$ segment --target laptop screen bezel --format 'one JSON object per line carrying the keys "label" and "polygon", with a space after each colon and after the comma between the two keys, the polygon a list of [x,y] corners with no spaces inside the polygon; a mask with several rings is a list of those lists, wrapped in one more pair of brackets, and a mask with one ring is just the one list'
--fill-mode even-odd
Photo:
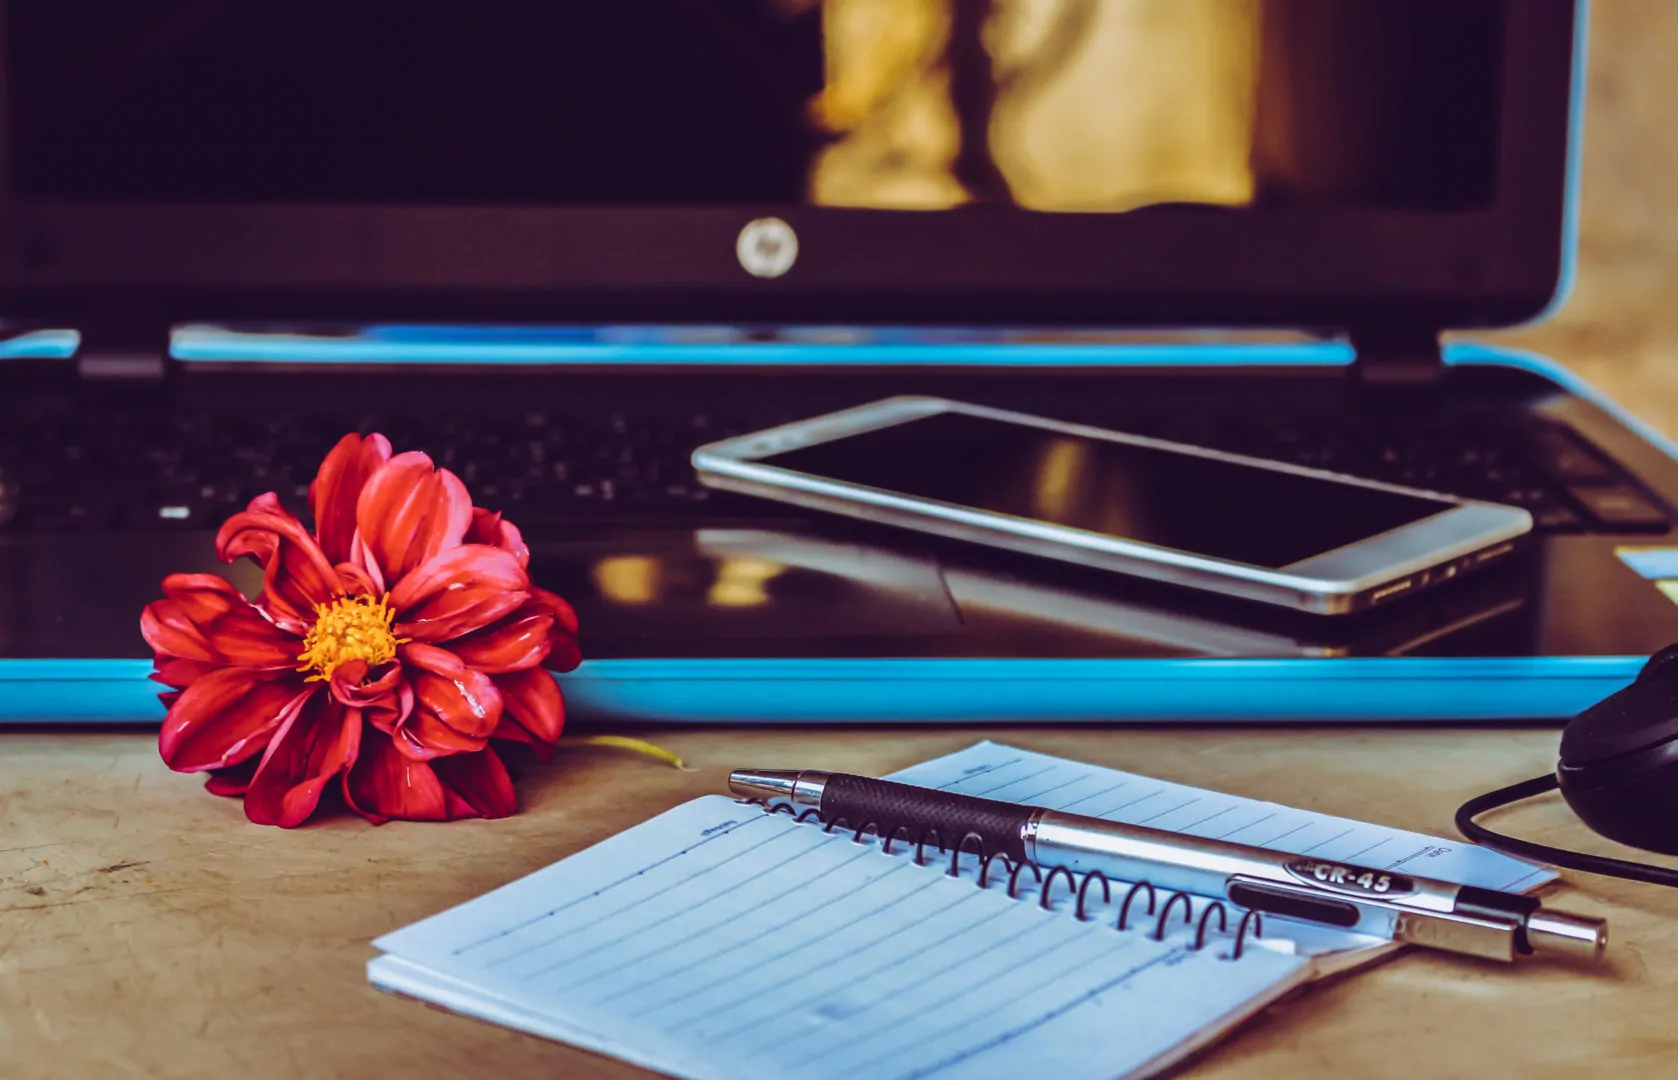
{"label": "laptop screen bezel", "polygon": [[[133,305],[178,319],[256,318],[429,319],[774,323],[978,323],[1130,326],[1465,327],[1510,324],[1540,313],[1556,294],[1568,253],[1564,233],[1577,9],[1573,0],[1511,0],[1505,7],[1497,198],[1487,210],[1440,212],[1337,207],[1258,209],[1236,213],[1025,214],[979,208],[927,213],[760,206],[628,208],[234,204],[200,205],[57,203],[11,199],[4,132],[0,127],[0,301],[11,315],[72,316],[91,307]],[[784,218],[799,235],[799,261],[783,278],[753,278],[737,261],[736,238],[745,222],[768,214]]]}

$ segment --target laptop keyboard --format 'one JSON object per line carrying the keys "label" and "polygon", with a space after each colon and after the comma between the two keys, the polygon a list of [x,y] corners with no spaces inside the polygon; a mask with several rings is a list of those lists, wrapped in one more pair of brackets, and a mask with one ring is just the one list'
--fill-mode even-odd
{"label": "laptop keyboard", "polygon": [[1413,418],[1380,422],[1347,418],[1286,420],[1231,417],[1134,419],[1127,430],[1194,444],[1460,496],[1522,507],[1531,513],[1539,530],[1549,532],[1665,533],[1670,516],[1613,459],[1567,428],[1537,419],[1481,416],[1444,423],[1419,422]]}
{"label": "laptop keyboard", "polygon": [[[345,430],[382,430],[397,449],[421,448],[462,477],[479,505],[502,510],[529,532],[587,523],[784,517],[792,510],[706,491],[694,478],[687,456],[696,445],[792,419],[797,416],[645,415],[626,413],[578,416],[539,412],[513,417],[435,419],[394,416],[198,415],[82,411],[75,413],[34,412],[0,419],[0,529],[16,533],[122,529],[211,529],[257,494],[273,489],[298,516],[307,517],[307,486],[324,453]],[[1112,417],[1114,428],[1527,508],[1543,532],[1667,532],[1668,516],[1613,460],[1566,429],[1537,420],[1480,419],[1419,427],[1413,418],[1384,425],[1369,418],[1173,415]]]}

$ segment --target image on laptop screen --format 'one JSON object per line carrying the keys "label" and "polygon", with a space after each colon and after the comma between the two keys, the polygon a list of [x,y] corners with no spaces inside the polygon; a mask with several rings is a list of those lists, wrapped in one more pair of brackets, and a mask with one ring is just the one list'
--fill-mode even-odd
{"label": "image on laptop screen", "polygon": [[14,196],[53,201],[456,203],[503,205],[797,205],[925,212],[975,206],[1105,214],[1166,205],[1234,208],[1304,203],[1428,210],[1481,209],[1494,199],[1502,0],[1426,0],[1398,5],[1371,0],[1068,0],[1031,4],[951,0],[712,0],[416,6],[292,3],[278,7],[178,0],[119,8],[23,2],[8,7]]}

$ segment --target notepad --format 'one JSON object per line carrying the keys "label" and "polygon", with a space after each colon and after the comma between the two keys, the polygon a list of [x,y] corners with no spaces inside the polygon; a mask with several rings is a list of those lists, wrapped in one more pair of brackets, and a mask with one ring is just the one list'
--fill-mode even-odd
{"label": "notepad", "polygon": [[[1004,873],[979,886],[977,859],[918,856],[900,840],[889,854],[880,842],[715,796],[694,800],[507,886],[377,940],[368,975],[375,986],[683,1077],[1102,1077],[1148,1075],[1167,1067],[1313,976],[1392,948],[1371,938],[1276,919],[1238,951],[1229,921],[1220,930],[1206,898],[1184,898],[1162,919],[1137,904],[1119,930],[1122,886],[1108,898],[1086,895],[1083,916],[1069,890],[1010,889]],[[1187,787],[986,742],[893,776],[907,782],[1349,860],[1361,844],[1365,863],[1496,888],[1526,888],[1546,880],[1548,871],[1470,846]]]}

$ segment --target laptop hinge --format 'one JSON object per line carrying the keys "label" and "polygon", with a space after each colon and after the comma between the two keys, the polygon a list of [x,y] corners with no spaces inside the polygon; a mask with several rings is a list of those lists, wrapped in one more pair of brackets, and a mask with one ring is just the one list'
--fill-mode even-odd
{"label": "laptop hinge", "polygon": [[167,379],[172,363],[170,350],[171,324],[167,317],[157,312],[125,309],[118,311],[96,311],[79,321],[77,328],[79,341],[75,357],[78,378],[87,382],[139,384],[159,384]]}
{"label": "laptop hinge", "polygon": [[1420,389],[1435,386],[1443,381],[1446,371],[1439,334],[1432,330],[1356,329],[1349,337],[1355,353],[1350,372],[1360,384],[1373,388]]}

